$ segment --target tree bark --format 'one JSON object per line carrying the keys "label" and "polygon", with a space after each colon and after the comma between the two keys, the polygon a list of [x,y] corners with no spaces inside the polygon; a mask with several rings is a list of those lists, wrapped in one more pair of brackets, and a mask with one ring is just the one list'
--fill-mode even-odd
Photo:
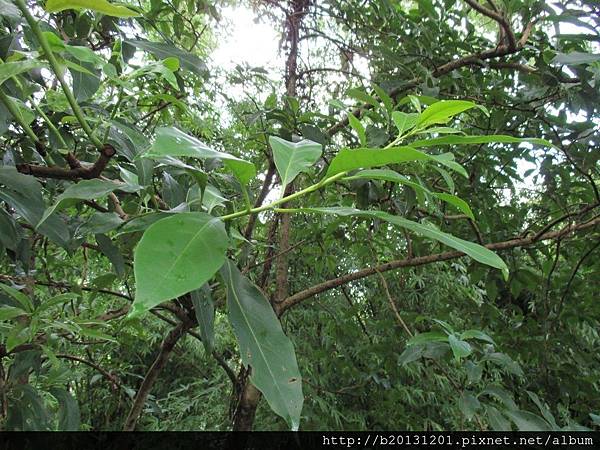
{"label": "tree bark", "polygon": [[[275,287],[275,302],[282,301],[288,296],[288,249],[290,245],[290,229],[291,221],[289,215],[285,214],[274,218],[269,233],[275,235],[278,222],[281,226],[277,245],[270,249],[261,282],[263,288],[268,282],[271,265],[270,257],[274,254],[279,254],[275,259],[276,268]],[[297,59],[298,53],[299,31],[302,20],[308,11],[309,0],[290,0],[289,9],[286,15],[286,39],[289,46],[285,69],[286,94],[291,97],[296,96],[297,88]],[[237,407],[234,413],[233,422],[233,431],[251,431],[261,394],[245,375],[245,371],[241,370],[238,380],[242,386],[239,393]],[[286,188],[284,195],[293,194],[293,187],[290,183]]]}

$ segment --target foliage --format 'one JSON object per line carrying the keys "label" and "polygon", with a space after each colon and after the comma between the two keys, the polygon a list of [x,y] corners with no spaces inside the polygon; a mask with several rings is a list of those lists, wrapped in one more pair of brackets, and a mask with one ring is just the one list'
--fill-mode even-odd
{"label": "foliage", "polygon": [[475,0],[361,1],[264,1],[246,5],[281,33],[285,76],[243,65],[228,72],[209,64],[227,2],[154,0],[127,6],[108,1],[49,0],[45,3],[0,0],[0,140],[3,146],[0,183],[0,429],[13,430],[182,430],[235,429],[580,430],[600,427],[599,345],[600,309],[594,297],[598,275],[599,173],[598,130],[600,11],[594,2],[582,0],[566,5],[529,0],[479,3]]}

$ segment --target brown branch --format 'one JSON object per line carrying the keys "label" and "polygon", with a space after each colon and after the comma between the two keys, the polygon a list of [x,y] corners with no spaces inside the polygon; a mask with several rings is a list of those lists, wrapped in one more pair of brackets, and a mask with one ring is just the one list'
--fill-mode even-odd
{"label": "brown branch", "polygon": [[56,354],[57,358],[65,359],[81,363],[93,368],[104,376],[111,384],[114,390],[121,386],[119,379],[113,374],[96,364],[90,361],[72,355],[64,354]]}
{"label": "brown branch", "polygon": [[[500,45],[495,48],[472,54],[447,63],[439,67],[433,71],[432,76],[438,78],[460,68],[475,64],[481,64],[482,61],[494,58],[516,53],[522,49],[529,38],[535,22],[529,22],[524,28],[520,39],[516,43],[516,47],[511,49],[508,45]],[[394,89],[389,92],[389,96],[393,98],[406,91],[418,85],[420,80],[418,77],[407,82],[403,85]],[[326,134],[331,137],[348,125],[349,121],[346,116],[326,130]],[[360,117],[363,110],[371,109],[374,107],[369,104],[364,104],[356,108],[351,113],[356,117]]]}
{"label": "brown branch", "polygon": [[[108,164],[110,160],[116,153],[114,147],[109,144],[104,144],[97,161],[91,167],[82,167],[81,165],[67,169],[60,167],[51,167],[28,164],[20,164],[16,166],[17,170],[21,173],[42,178],[49,178],[70,180],[83,179],[91,179],[99,177]],[[73,161],[69,160],[69,166],[73,166]]]}
{"label": "brown branch", "polygon": [[[336,288],[340,286],[375,274],[379,272],[384,272],[405,267],[414,267],[459,258],[466,255],[462,252],[456,251],[447,252],[412,258],[408,259],[396,260],[385,263],[375,267],[370,267],[332,279],[325,281],[295,294],[285,299],[279,306],[278,310],[280,315],[290,308],[315,295]],[[589,229],[594,227],[600,223],[600,217],[596,217],[586,222],[573,225],[567,226],[560,230],[552,232],[548,232],[541,236],[536,241],[535,237],[517,238],[509,240],[485,245],[485,247],[491,250],[505,250],[513,248],[529,246],[539,241],[562,238],[569,234]]]}
{"label": "brown branch", "polygon": [[496,21],[504,32],[508,41],[508,47],[514,51],[517,47],[517,43],[514,34],[510,25],[505,16],[501,13],[497,11],[491,10],[482,5],[476,0],[464,0],[467,4],[480,13]]}
{"label": "brown branch", "polygon": [[147,373],[135,397],[133,404],[124,424],[123,431],[133,431],[141,414],[147,398],[160,373],[166,364],[175,345],[191,326],[191,322],[182,322],[172,329],[162,342],[159,353]]}
{"label": "brown branch", "polygon": [[[257,198],[254,205],[255,208],[262,206],[263,202],[267,195],[271,186],[272,180],[275,173],[275,165],[271,157],[268,168],[261,190]],[[247,240],[251,240],[257,218],[257,214],[252,214],[249,218],[248,223],[243,234],[243,235]]]}

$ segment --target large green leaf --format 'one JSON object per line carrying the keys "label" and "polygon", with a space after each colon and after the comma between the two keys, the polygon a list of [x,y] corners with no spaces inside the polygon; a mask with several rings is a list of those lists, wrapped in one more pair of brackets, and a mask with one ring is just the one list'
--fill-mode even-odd
{"label": "large green leaf", "polygon": [[402,227],[432,239],[439,241],[452,248],[464,253],[479,262],[501,270],[506,278],[508,275],[508,268],[502,259],[495,253],[481,245],[458,238],[450,234],[442,232],[432,225],[414,222],[404,218],[380,211],[363,211],[352,208],[338,207],[324,207],[320,208],[307,208],[301,209],[301,211],[322,213],[327,214],[333,214],[341,216],[354,216],[372,218],[376,218]]}
{"label": "large green leaf", "polygon": [[125,40],[126,43],[146,51],[152,54],[159,59],[165,59],[171,57],[175,57],[179,60],[181,67],[202,76],[207,74],[207,66],[199,57],[189,52],[185,51],[166,43],[158,42],[154,42],[143,40]]}
{"label": "large green leaf", "polygon": [[321,155],[322,145],[308,140],[303,140],[296,143],[290,142],[275,136],[269,136],[269,142],[273,151],[273,157],[278,172],[281,178],[282,190],[285,190],[285,186],[292,182],[299,173],[304,172],[314,165]]}
{"label": "large green leaf", "polygon": [[260,290],[242,275],[233,262],[228,261],[220,271],[227,285],[227,297],[229,318],[240,347],[240,354],[244,365],[251,368],[250,380],[262,392],[273,411],[285,419],[292,430],[298,430],[303,401],[301,379],[292,342],[283,332],[281,325],[271,306]]}
{"label": "large green leaf", "polygon": [[552,143],[544,139],[538,138],[521,138],[505,135],[483,135],[481,136],[447,136],[435,138],[414,141],[409,144],[413,147],[430,147],[444,145],[468,145],[490,143],[523,143],[527,142],[550,147],[555,147]]}
{"label": "large green leaf", "polygon": [[453,100],[443,100],[432,104],[419,115],[415,127],[422,128],[435,124],[443,124],[448,122],[454,116],[469,109],[473,108],[477,105],[471,101]]}
{"label": "large green leaf", "polygon": [[199,288],[211,278],[224,263],[229,241],[222,221],[205,213],[196,212],[177,214],[163,219],[153,224],[146,230],[134,252],[134,269],[136,284],[136,296],[130,316],[136,316],[163,302],[177,297]]}
{"label": "large green leaf", "polygon": [[68,9],[89,9],[109,16],[118,17],[135,17],[140,16],[140,14],[127,8],[124,6],[112,4],[105,0],[48,0],[45,6],[45,10],[50,13],[59,12]]}
{"label": "large green leaf", "polygon": [[367,179],[374,179],[388,181],[409,186],[417,191],[425,193],[435,197],[454,206],[465,214],[470,218],[474,220],[474,215],[468,204],[462,199],[452,194],[431,192],[424,186],[411,180],[392,170],[388,169],[367,169],[359,172],[351,176],[343,178],[344,180]]}
{"label": "large green leaf", "polygon": [[55,212],[68,206],[72,200],[90,200],[99,199],[118,189],[127,187],[125,185],[108,180],[94,179],[89,180],[83,180],[77,183],[71,185],[61,194],[57,198],[55,204],[46,210],[37,226],[39,227]]}
{"label": "large green leaf", "polygon": [[453,155],[449,153],[438,155],[431,155],[407,146],[402,147],[395,147],[383,149],[369,148],[350,149],[344,148],[335,156],[331,162],[327,172],[327,177],[343,172],[374,167],[379,167],[391,164],[401,163],[415,161],[432,161],[443,165],[467,177],[467,173],[461,165],[454,161]]}
{"label": "large green leaf", "polygon": [[0,64],[0,85],[12,77],[21,73],[26,72],[33,69],[42,67],[45,65],[42,61],[31,59],[25,60],[12,62],[8,62]]}
{"label": "large green leaf", "polygon": [[159,158],[167,156],[187,156],[201,159],[216,158],[223,160],[225,166],[231,170],[242,183],[247,184],[256,174],[256,170],[253,164],[236,157],[230,154],[214,150],[196,138],[187,134],[176,128],[172,127],[161,127],[156,130],[156,138],[153,144],[142,156],[152,158]]}

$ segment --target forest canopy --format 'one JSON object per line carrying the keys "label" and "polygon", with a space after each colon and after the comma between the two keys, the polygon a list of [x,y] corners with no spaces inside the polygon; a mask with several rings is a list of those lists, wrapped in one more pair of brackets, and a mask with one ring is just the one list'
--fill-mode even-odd
{"label": "forest canopy", "polygon": [[[599,188],[600,6],[593,0],[251,0],[139,0],[126,3],[104,0],[0,0],[0,431],[332,430],[598,430],[600,423]],[[222,51],[232,35],[241,36],[253,51],[225,65]],[[255,20],[242,33],[242,14]],[[278,53],[269,56],[268,39]]]}

